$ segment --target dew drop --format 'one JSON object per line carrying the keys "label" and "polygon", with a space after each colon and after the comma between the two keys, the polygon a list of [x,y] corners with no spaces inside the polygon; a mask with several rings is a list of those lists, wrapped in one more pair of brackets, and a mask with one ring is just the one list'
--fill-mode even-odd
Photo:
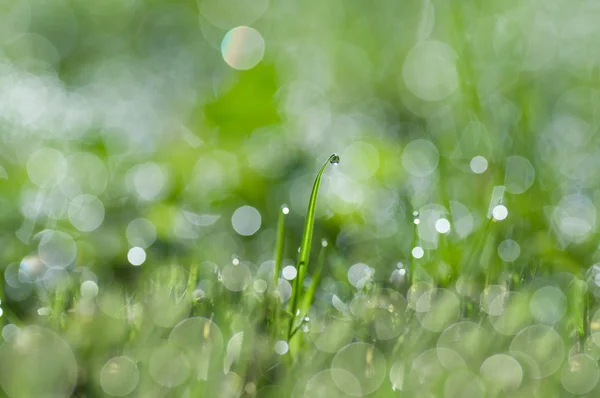
{"label": "dew drop", "polygon": [[253,287],[256,292],[259,293],[263,293],[265,292],[267,288],[267,282],[261,279],[257,279],[253,284]]}
{"label": "dew drop", "polygon": [[508,209],[503,205],[498,205],[494,207],[492,211],[492,215],[495,220],[500,221],[505,220],[508,215]]}
{"label": "dew drop", "polygon": [[282,204],[281,210],[284,215],[285,215],[289,214],[290,210],[288,206],[284,204],[283,206]]}
{"label": "dew drop", "polygon": [[331,155],[329,159],[330,163],[334,165],[338,165],[340,161],[340,157],[336,154],[335,153]]}
{"label": "dew drop", "polygon": [[287,342],[283,340],[280,340],[275,343],[274,348],[275,352],[279,355],[283,355],[287,353],[289,349],[289,346]]}
{"label": "dew drop", "polygon": [[424,253],[423,247],[417,246],[413,248],[411,252],[414,258],[419,259],[423,257]]}
{"label": "dew drop", "polygon": [[50,308],[48,307],[42,307],[37,310],[38,315],[43,316],[50,316],[52,312]]}
{"label": "dew drop", "polygon": [[435,224],[435,228],[438,233],[445,234],[449,232],[451,228],[450,223],[447,219],[443,218],[441,218],[437,220]]}
{"label": "dew drop", "polygon": [[140,247],[134,247],[129,250],[129,251],[127,256],[128,260],[131,264],[135,266],[139,266],[143,264],[145,262],[146,258],[146,254],[145,250]]}
{"label": "dew drop", "polygon": [[295,267],[291,265],[288,266],[287,266],[282,270],[282,274],[285,279],[287,280],[291,280],[295,279],[297,275],[297,271]]}

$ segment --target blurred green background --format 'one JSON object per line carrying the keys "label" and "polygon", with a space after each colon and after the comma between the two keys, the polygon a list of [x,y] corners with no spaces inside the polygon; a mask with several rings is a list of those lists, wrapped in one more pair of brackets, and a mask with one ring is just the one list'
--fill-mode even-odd
{"label": "blurred green background", "polygon": [[[289,206],[283,266],[295,264],[311,187],[318,169],[332,153],[340,154],[340,165],[326,169],[320,192],[313,247],[326,238],[329,252],[317,303],[331,307],[332,296],[347,302],[368,281],[406,293],[411,279],[451,288],[462,274],[484,285],[564,272],[585,280],[592,295],[600,295],[592,265],[599,261],[597,208],[600,203],[600,51],[599,1],[448,1],[426,0],[379,1],[153,0],[0,0],[0,266],[5,275],[0,297],[4,324],[51,324],[71,344],[81,362],[105,361],[122,343],[134,341],[127,330],[107,321],[113,308],[131,315],[146,305],[141,286],[167,284],[169,298],[176,292],[214,301],[192,313],[210,318],[217,307],[238,308],[215,292],[222,282],[228,292],[249,289],[262,294],[261,276],[272,272],[277,222],[282,204]],[[95,319],[85,326],[67,314],[80,312]],[[81,335],[89,326],[98,340],[83,343]],[[79,294],[92,299],[86,310],[77,307]],[[105,347],[100,336],[108,330],[117,330]],[[184,317],[176,316],[157,325],[169,328]],[[191,269],[198,269],[198,283],[189,284]],[[81,387],[90,394],[100,394],[96,387]],[[175,311],[163,302],[160,312]]]}

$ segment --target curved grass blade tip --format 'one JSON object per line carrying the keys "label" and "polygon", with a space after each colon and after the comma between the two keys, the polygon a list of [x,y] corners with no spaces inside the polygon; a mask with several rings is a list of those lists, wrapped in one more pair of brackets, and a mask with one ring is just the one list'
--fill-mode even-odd
{"label": "curved grass blade tip", "polygon": [[[328,159],[321,168],[318,173],[313,186],[309,201],[304,228],[297,265],[297,276],[293,294],[292,305],[291,310],[292,314],[296,314],[301,287],[303,286],[304,278],[309,259],[315,219],[316,207],[318,192],[322,176],[328,164],[338,165],[340,161],[340,157],[334,153]],[[290,332],[292,329],[294,318],[290,323]]]}

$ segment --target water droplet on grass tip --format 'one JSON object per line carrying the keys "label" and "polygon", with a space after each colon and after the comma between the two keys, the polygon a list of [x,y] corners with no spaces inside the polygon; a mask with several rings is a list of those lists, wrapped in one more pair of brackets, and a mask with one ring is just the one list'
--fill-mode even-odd
{"label": "water droplet on grass tip", "polygon": [[338,165],[340,161],[340,157],[336,154],[335,153],[331,155],[329,160],[331,164],[336,165]]}
{"label": "water droplet on grass tip", "polygon": [[282,213],[285,215],[289,214],[290,210],[288,206],[287,205],[283,205],[281,209]]}

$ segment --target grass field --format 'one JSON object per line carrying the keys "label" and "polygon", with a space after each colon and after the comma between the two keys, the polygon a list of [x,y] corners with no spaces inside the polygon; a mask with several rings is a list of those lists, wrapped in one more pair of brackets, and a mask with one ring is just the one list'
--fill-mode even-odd
{"label": "grass field", "polygon": [[0,393],[10,398],[49,397],[364,397],[600,397],[600,257],[598,207],[600,203],[600,24],[600,4],[595,0],[568,1],[384,0],[370,3],[351,1],[185,0],[0,0]]}

